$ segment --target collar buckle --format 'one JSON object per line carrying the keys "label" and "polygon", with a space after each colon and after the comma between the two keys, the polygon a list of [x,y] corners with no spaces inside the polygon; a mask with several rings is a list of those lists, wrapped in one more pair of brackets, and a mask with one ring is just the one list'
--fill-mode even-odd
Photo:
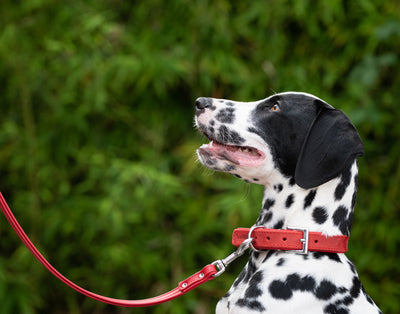
{"label": "collar buckle", "polygon": [[302,244],[302,249],[300,250],[294,250],[294,252],[296,252],[300,254],[307,255],[309,250],[308,251],[309,237],[309,230],[308,228],[292,227],[287,227],[288,230],[292,230],[299,231],[303,232],[303,236],[300,240],[300,241]]}

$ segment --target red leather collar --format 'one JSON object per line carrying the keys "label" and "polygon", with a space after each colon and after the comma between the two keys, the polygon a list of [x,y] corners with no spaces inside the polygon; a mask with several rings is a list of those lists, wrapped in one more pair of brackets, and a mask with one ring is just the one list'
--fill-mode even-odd
{"label": "red leather collar", "polygon": [[245,240],[249,238],[253,239],[253,245],[256,250],[296,250],[300,253],[307,254],[308,251],[339,253],[345,253],[348,249],[348,236],[341,235],[331,236],[326,236],[319,232],[309,232],[308,229],[296,228],[290,228],[286,230],[276,229],[267,229],[263,227],[255,226],[251,228],[239,228],[234,230],[232,237],[232,244],[237,247]]}

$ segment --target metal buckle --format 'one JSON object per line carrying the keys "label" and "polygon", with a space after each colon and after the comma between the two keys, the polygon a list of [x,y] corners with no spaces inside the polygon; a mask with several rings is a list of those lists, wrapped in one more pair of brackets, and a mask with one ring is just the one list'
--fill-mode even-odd
{"label": "metal buckle", "polygon": [[299,239],[302,244],[302,249],[300,250],[294,250],[294,252],[296,252],[300,254],[307,255],[308,253],[309,234],[309,230],[308,228],[292,227],[287,227],[288,230],[292,230],[299,231],[303,232],[303,238]]}

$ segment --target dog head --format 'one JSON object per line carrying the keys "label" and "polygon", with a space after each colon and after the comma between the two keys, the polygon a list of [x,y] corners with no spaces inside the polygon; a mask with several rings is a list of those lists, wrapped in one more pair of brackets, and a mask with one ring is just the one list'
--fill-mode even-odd
{"label": "dog head", "polygon": [[206,166],[211,169],[230,173],[249,182],[264,184],[272,183],[275,176],[283,176],[289,179],[293,179],[296,184],[305,189],[316,187],[340,175],[342,171],[350,166],[358,156],[363,155],[363,144],[354,126],[343,112],[334,108],[319,98],[310,94],[293,92],[287,92],[274,95],[259,101],[245,103],[228,100],[201,97],[195,101],[195,116],[196,124],[200,131],[210,140],[209,144],[202,145],[197,151],[200,161]]}

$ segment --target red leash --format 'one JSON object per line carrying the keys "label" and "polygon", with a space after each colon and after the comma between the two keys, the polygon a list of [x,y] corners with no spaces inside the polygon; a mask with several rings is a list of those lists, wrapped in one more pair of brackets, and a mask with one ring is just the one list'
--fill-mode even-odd
{"label": "red leash", "polygon": [[239,248],[227,257],[207,265],[201,270],[178,284],[178,287],[162,295],[156,297],[140,300],[124,300],[111,298],[96,294],[85,289],[77,285],[58,272],[43,256],[35,247],[18,222],[8,206],[3,196],[0,191],[0,208],[14,230],[25,245],[36,258],[55,276],[70,287],[82,294],[95,300],[113,305],[127,307],[141,307],[150,306],[166,302],[176,298],[190,291],[200,285],[215,278],[224,272],[226,267],[233,261],[240,256],[250,247],[254,250],[264,250],[268,249],[277,250],[293,250],[304,255],[309,251],[332,252],[342,253],[347,252],[348,236],[336,236],[328,237],[318,232],[310,232],[305,228],[288,228],[288,230],[267,229],[261,226],[254,226],[250,229],[246,228],[239,228],[233,231],[232,243]]}

